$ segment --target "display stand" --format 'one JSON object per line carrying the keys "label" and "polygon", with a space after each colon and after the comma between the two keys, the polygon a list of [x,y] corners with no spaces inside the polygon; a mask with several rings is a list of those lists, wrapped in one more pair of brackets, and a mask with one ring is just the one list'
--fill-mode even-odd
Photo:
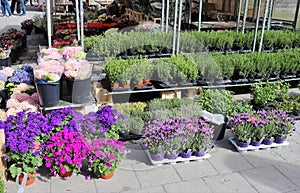
{"label": "display stand", "polygon": [[84,114],[86,114],[90,112],[94,112],[97,111],[97,106],[95,102],[93,101],[92,101],[89,103],[80,104],[76,104],[68,102],[61,100],[60,100],[58,104],[56,106],[50,107],[39,107],[41,112],[44,114],[52,110],[60,109],[70,107],[74,109],[76,111],[80,112]]}

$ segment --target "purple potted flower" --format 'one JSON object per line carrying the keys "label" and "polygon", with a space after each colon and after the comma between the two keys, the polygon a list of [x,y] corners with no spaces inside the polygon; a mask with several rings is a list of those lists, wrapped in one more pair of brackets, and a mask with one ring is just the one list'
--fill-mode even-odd
{"label": "purple potted flower", "polygon": [[125,149],[124,142],[119,141],[111,138],[98,138],[98,139],[91,140],[93,141],[89,144],[89,152],[87,157],[89,170],[96,177],[100,177],[105,179],[113,177],[115,170],[121,161],[124,157],[126,152]]}
{"label": "purple potted flower", "polygon": [[[7,151],[4,158],[10,163],[8,169],[11,174],[12,178],[19,176],[23,172],[28,174],[35,173],[36,169],[42,165],[41,150],[42,150],[40,146],[42,137],[44,135],[49,135],[52,128],[48,123],[48,119],[40,113],[28,112],[23,111],[18,113],[14,116],[9,116],[6,121],[0,121],[0,128],[4,129],[6,141],[5,144]],[[32,178],[35,176],[33,174]]]}
{"label": "purple potted flower", "polygon": [[236,141],[237,145],[241,147],[248,147],[248,146],[250,143],[253,127],[254,127],[252,121],[253,123],[253,116],[248,113],[236,113],[232,115],[232,116],[229,120],[228,125],[233,136]]}
{"label": "purple potted flower", "polygon": [[78,121],[78,123],[80,127],[80,132],[82,132],[84,136],[85,137],[91,140],[99,138],[108,138],[119,139],[119,135],[120,127],[118,123],[118,120],[123,119],[123,116],[115,109],[110,106],[104,106],[96,112],[91,112],[86,115]]}

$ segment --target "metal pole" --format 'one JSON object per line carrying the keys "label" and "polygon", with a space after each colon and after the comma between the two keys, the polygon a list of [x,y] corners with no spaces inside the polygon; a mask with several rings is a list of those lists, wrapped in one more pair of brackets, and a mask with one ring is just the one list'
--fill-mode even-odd
{"label": "metal pole", "polygon": [[47,8],[46,6],[47,14],[47,27],[48,43],[48,47],[50,48],[52,47],[51,42],[52,29],[51,28],[51,19],[52,21],[51,16],[51,9],[50,5],[51,7],[50,3],[51,4],[50,0],[47,0],[47,6],[46,4]]}
{"label": "metal pole", "polygon": [[81,38],[80,37],[80,22],[79,15],[79,11],[78,6],[79,8],[78,0],[75,0],[76,11],[75,15],[76,13],[76,18],[77,28],[77,32],[78,42]]}
{"label": "metal pole", "polygon": [[84,49],[84,22],[83,19],[84,21],[83,12],[83,4],[82,0],[80,0],[80,11],[81,25],[81,44],[83,51]]}
{"label": "metal pole", "polygon": [[270,5],[269,12],[268,21],[267,30],[270,30],[271,28],[272,17],[274,2],[274,0],[270,0]]}
{"label": "metal pole", "polygon": [[242,33],[244,33],[245,29],[247,15],[248,5],[248,0],[245,1],[244,10],[244,14],[242,28]]}
{"label": "metal pole", "polygon": [[191,19],[192,20],[191,16],[192,18],[192,0],[190,0],[189,3],[189,13],[188,24],[191,24],[192,23]]}
{"label": "metal pole", "polygon": [[298,18],[299,11],[300,1],[300,0],[298,0],[297,3],[297,5],[295,13],[294,21],[293,26],[294,30],[295,30],[297,26],[296,26]]}
{"label": "metal pole", "polygon": [[199,11],[198,26],[198,31],[202,30],[201,29],[202,15],[202,0],[199,0]]}
{"label": "metal pole", "polygon": [[172,55],[175,55],[176,43],[176,34],[177,20],[178,4],[178,0],[175,0],[175,14],[174,19],[173,34],[173,46]]}
{"label": "metal pole", "polygon": [[240,17],[241,13],[242,3],[243,0],[240,0],[239,5],[238,15],[237,22],[236,26],[237,25],[236,27],[238,28],[236,30],[238,31],[239,30],[240,22]]}
{"label": "metal pole", "polygon": [[162,10],[161,23],[161,31],[164,31],[164,24],[165,10],[165,0],[162,0]]}
{"label": "metal pole", "polygon": [[179,53],[180,39],[181,24],[182,16],[182,0],[180,0],[179,7],[179,13],[178,22],[178,26],[177,41],[177,46],[176,53]]}
{"label": "metal pole", "polygon": [[252,15],[252,22],[254,22],[255,12],[256,14],[256,8],[258,1],[256,0],[254,0],[253,10]]}
{"label": "metal pole", "polygon": [[261,52],[262,48],[263,41],[264,31],[266,23],[266,18],[268,13],[269,1],[270,0],[266,0],[264,14],[263,20],[263,24],[262,28],[260,41],[259,48],[258,52]]}
{"label": "metal pole", "polygon": [[166,28],[165,26],[166,30],[165,29],[166,33],[168,32],[168,28],[169,18],[169,10],[170,0],[167,0],[166,13]]}
{"label": "metal pole", "polygon": [[256,21],[255,32],[254,37],[253,48],[253,52],[255,52],[256,42],[258,30],[259,24],[260,12],[261,8],[262,0],[258,0],[258,7]]}

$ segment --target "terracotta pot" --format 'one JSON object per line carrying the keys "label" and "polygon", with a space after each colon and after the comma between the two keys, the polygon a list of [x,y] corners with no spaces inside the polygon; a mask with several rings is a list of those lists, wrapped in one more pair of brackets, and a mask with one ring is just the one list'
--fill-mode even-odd
{"label": "terracotta pot", "polygon": [[112,83],[112,87],[115,88],[119,88],[119,83]]}
{"label": "terracotta pot", "polygon": [[62,169],[60,169],[59,172],[59,176],[63,178],[66,178],[72,176],[72,172],[69,172],[65,171],[67,172],[62,172]]}
{"label": "terracotta pot", "polygon": [[145,79],[143,83],[146,85],[150,84],[150,80],[148,78],[146,81]]}
{"label": "terracotta pot", "polygon": [[[33,173],[29,173],[27,176],[26,186],[28,186],[34,183],[35,181],[35,172],[31,172]],[[19,184],[23,184],[22,183],[24,177],[24,175],[22,172],[19,177]]]}
{"label": "terracotta pot", "polygon": [[143,86],[143,82],[138,82],[137,85],[138,87],[142,87]]}
{"label": "terracotta pot", "polygon": [[106,175],[99,176],[101,177],[99,178],[105,179],[109,179],[113,177],[114,176],[114,172],[111,173]]}
{"label": "terracotta pot", "polygon": [[123,87],[126,88],[130,88],[130,84],[123,84]]}

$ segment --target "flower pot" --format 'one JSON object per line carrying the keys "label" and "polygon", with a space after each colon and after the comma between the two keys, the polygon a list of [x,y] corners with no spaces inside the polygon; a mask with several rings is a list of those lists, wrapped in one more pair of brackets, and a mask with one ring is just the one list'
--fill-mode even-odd
{"label": "flower pot", "polygon": [[137,84],[137,88],[138,86],[139,88],[143,86],[143,82],[138,82]]}
{"label": "flower pot", "polygon": [[[35,181],[35,172],[32,172],[28,174],[27,177],[26,186],[28,186],[34,183]],[[25,177],[24,173],[21,173],[18,178],[19,182],[20,186],[21,185],[24,179],[24,175]]]}
{"label": "flower pot", "polygon": [[181,152],[180,155],[182,158],[190,158],[192,155],[192,151],[188,151],[186,152]]}
{"label": "flower pot", "polygon": [[126,88],[130,88],[130,84],[123,84],[123,87]]}
{"label": "flower pot", "polygon": [[0,66],[11,66],[11,59],[9,56],[8,58],[2,59],[0,59]]}
{"label": "flower pot", "polygon": [[267,139],[265,139],[261,142],[265,145],[271,145],[273,143],[274,139],[275,138],[271,138]]}
{"label": "flower pot", "polygon": [[285,137],[283,136],[279,137],[275,137],[275,138],[274,142],[278,144],[282,144],[285,140]]}
{"label": "flower pot", "polygon": [[112,173],[105,175],[101,175],[100,178],[105,179],[109,179],[113,177],[114,176],[114,172],[110,172]]}
{"label": "flower pot", "polygon": [[175,150],[173,151],[167,152],[166,155],[167,159],[168,159],[172,160],[177,159],[178,155],[177,151]]}
{"label": "flower pot", "polygon": [[90,77],[86,79],[72,79],[66,78],[67,86],[71,95],[71,101],[72,103],[81,104],[91,102],[91,77]]}
{"label": "flower pot", "polygon": [[193,152],[193,155],[197,157],[203,157],[206,153],[206,151],[204,150],[201,150]]}
{"label": "flower pot", "polygon": [[147,79],[143,81],[143,84],[147,85],[150,84],[150,80],[148,79]]}
{"label": "flower pot", "polygon": [[119,88],[119,83],[112,83],[112,87],[115,88]]}
{"label": "flower pot", "polygon": [[62,169],[60,168],[58,175],[63,178],[71,177],[73,173],[71,172],[66,172],[68,171],[62,172]]}
{"label": "flower pot", "polygon": [[39,100],[39,104],[43,107],[52,107],[57,105],[59,101],[60,95],[60,81],[54,82],[47,82],[40,80],[35,80],[35,83],[38,95]]}
{"label": "flower pot", "polygon": [[162,153],[156,153],[150,152],[151,159],[155,161],[162,161],[164,158],[164,154]]}
{"label": "flower pot", "polygon": [[251,141],[250,145],[255,146],[256,147],[261,145],[261,140],[257,141]]}
{"label": "flower pot", "polygon": [[250,142],[250,140],[246,141],[248,142],[236,141],[237,146],[241,147],[242,148],[247,148],[249,146]]}

